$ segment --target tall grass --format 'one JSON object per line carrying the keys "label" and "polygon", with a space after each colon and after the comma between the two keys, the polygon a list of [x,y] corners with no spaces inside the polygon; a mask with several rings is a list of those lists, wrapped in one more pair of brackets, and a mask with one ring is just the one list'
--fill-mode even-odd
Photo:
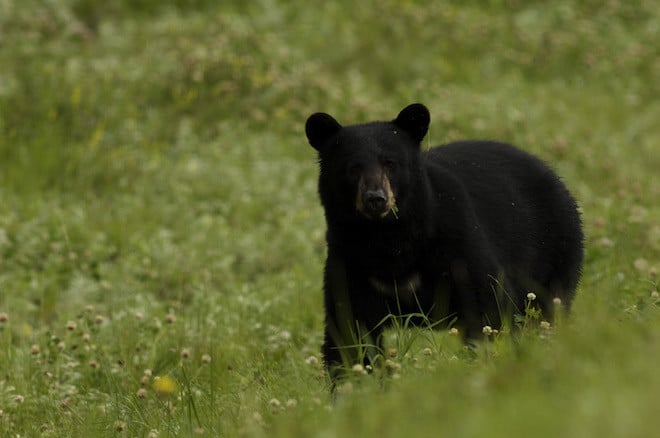
{"label": "tall grass", "polygon": [[[29,0],[0,2],[0,434],[4,436],[381,436],[421,435],[652,436],[659,426],[655,408],[660,402],[658,284],[660,222],[658,170],[660,163],[659,7],[654,1],[460,2],[257,2]],[[470,355],[450,332],[399,327],[387,333],[381,377],[358,370],[333,404],[319,357],[322,329],[321,277],[325,252],[323,215],[316,194],[316,158],[302,131],[307,114],[327,110],[344,123],[393,118],[401,107],[416,100],[429,105],[432,116],[428,145],[460,138],[489,138],[513,142],[547,160],[579,199],[588,240],[583,279],[570,317],[548,328],[529,326],[514,344],[506,333],[497,333]]]}

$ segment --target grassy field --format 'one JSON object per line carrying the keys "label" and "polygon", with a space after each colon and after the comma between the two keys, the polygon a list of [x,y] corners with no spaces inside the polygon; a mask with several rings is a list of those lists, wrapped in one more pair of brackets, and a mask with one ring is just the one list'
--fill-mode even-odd
{"label": "grassy field", "polygon": [[[660,3],[651,0],[569,1],[337,1],[331,2],[170,0],[164,1],[0,0],[0,436],[228,436],[266,436],[651,437],[660,430],[660,303],[657,274],[660,255]],[[517,348],[504,333],[478,347],[476,358],[468,358],[458,340],[448,332],[397,330],[391,332],[389,374],[382,379],[357,373],[333,404],[319,360],[322,326],[321,278],[325,253],[323,214],[316,195],[317,160],[303,133],[304,120],[313,111],[327,111],[344,123],[393,118],[408,102],[425,102],[432,114],[429,145],[466,137],[510,141],[544,158],[557,170],[580,202],[587,237],[584,273],[571,316],[548,329],[526,328]]]}

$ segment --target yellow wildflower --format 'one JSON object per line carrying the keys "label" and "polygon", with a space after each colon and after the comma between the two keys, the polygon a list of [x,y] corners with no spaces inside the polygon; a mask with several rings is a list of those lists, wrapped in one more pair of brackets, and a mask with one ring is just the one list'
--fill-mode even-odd
{"label": "yellow wildflower", "polygon": [[156,392],[160,395],[168,395],[177,392],[178,387],[176,381],[172,377],[168,376],[161,376],[154,379],[153,387]]}

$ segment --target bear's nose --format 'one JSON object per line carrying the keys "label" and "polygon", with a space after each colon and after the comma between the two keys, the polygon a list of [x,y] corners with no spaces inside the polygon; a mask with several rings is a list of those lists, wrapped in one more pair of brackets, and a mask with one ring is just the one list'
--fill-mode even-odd
{"label": "bear's nose", "polygon": [[387,202],[387,198],[383,190],[367,190],[364,194],[363,202],[369,212],[373,214],[378,214],[382,213],[385,207]]}

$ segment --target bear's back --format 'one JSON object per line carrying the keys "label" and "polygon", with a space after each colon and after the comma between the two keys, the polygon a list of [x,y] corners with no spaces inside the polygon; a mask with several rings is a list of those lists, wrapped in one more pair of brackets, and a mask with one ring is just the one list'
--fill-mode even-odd
{"label": "bear's back", "polygon": [[[461,141],[434,147],[422,153],[423,160],[427,161],[427,170],[431,175],[441,169],[448,171],[459,180],[470,195],[480,199],[485,197],[486,205],[491,204],[487,201],[489,197],[498,202],[509,200],[514,203],[522,197],[533,204],[548,195],[552,198],[559,196],[561,203],[569,199],[572,207],[576,206],[560,179],[552,169],[540,159],[510,144],[491,141]],[[565,191],[567,199],[563,195]]]}
{"label": "bear's back", "polygon": [[464,140],[433,147],[422,153],[424,157],[433,162],[450,167],[462,173],[471,169],[478,171],[484,171],[495,170],[512,172],[516,173],[520,171],[520,165],[525,164],[532,167],[534,171],[545,170],[550,170],[546,164],[536,157],[510,144],[501,142],[481,140]]}
{"label": "bear's back", "polygon": [[[447,172],[459,181],[469,199],[480,226],[486,230],[495,251],[501,262],[522,270],[529,270],[537,278],[547,278],[556,275],[562,277],[563,289],[572,290],[577,283],[582,256],[582,240],[581,221],[576,203],[561,180],[551,168],[540,159],[509,144],[490,141],[461,141],[432,148],[422,153],[430,179],[434,182],[434,174]],[[442,194],[443,187],[432,183],[432,189]]]}

